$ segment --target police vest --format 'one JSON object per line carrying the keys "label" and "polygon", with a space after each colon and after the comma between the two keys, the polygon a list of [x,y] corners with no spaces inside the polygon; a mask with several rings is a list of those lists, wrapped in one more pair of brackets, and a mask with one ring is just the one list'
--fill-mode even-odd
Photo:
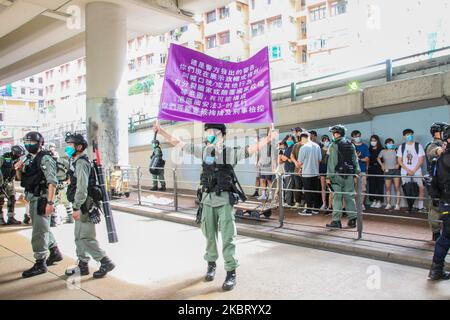
{"label": "police vest", "polygon": [[440,192],[439,196],[442,201],[450,203],[450,151],[448,148],[439,158],[437,161],[435,175],[432,179],[437,179],[436,183]]}
{"label": "police vest", "polygon": [[[223,164],[217,164],[215,160],[212,163],[208,163],[204,158],[202,165],[202,173],[200,179],[202,187],[204,192],[210,193],[215,192],[219,195],[223,191],[235,191],[236,187],[233,182],[233,169],[231,165],[226,163],[226,148],[224,147],[222,155],[223,155]],[[215,158],[215,150],[213,150],[211,156]]]}
{"label": "police vest", "polygon": [[355,169],[354,162],[353,162],[355,151],[353,144],[347,139],[344,138],[337,142],[338,152],[338,161],[335,170],[337,173],[344,174],[355,174]]}
{"label": "police vest", "polygon": [[[65,158],[57,157],[53,157],[53,158],[56,162],[57,173],[57,177],[60,183],[61,182],[65,181],[69,178],[68,175],[68,160],[63,159]],[[67,163],[63,162],[66,161],[67,161]]]}
{"label": "police vest", "polygon": [[28,155],[29,160],[22,173],[21,185],[25,190],[27,192],[32,193],[36,196],[40,195],[41,191],[48,188],[46,178],[41,168],[41,162],[43,157],[47,155],[51,156],[50,152],[46,151],[40,151],[32,160],[30,155]]}
{"label": "police vest", "polygon": [[[430,159],[428,157],[428,148],[432,146],[442,147],[442,143],[433,140],[426,145],[425,150],[426,158],[425,156],[426,161],[427,171],[429,174],[429,175],[433,176],[434,174],[435,169],[437,161],[437,157],[432,159],[430,162]],[[417,152],[417,154],[419,154],[418,150],[416,150]]]}
{"label": "police vest", "polygon": [[96,174],[95,170],[92,165],[89,159],[86,155],[81,155],[73,164],[73,170],[69,170],[68,173],[70,179],[70,183],[67,189],[67,198],[70,202],[74,202],[77,188],[77,178],[75,175],[76,165],[79,160],[86,161],[90,164],[90,170],[87,190],[88,192],[88,196],[92,198],[94,202],[102,201],[102,193],[100,187],[98,186]]}
{"label": "police vest", "polygon": [[1,168],[2,175],[5,181],[11,181],[13,180],[15,176],[16,171],[15,173],[14,165],[15,161],[12,158],[12,154],[10,153],[6,153],[2,156],[4,160]]}

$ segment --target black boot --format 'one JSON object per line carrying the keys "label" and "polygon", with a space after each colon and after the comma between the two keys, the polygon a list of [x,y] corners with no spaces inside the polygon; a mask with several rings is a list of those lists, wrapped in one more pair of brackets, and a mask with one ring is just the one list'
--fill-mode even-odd
{"label": "black boot", "polygon": [[154,187],[149,190],[153,191],[158,191],[158,187],[157,186],[152,186]]}
{"label": "black boot", "polygon": [[51,216],[50,227],[56,227],[56,220],[54,216],[53,215]]}
{"label": "black boot", "polygon": [[358,219],[355,218],[348,220],[347,225],[349,228],[355,228],[357,224],[357,220]]}
{"label": "black boot", "polygon": [[65,275],[69,277],[77,273],[78,272],[77,268],[78,269],[81,276],[89,275],[89,269],[88,264],[87,262],[79,261],[77,267],[67,269],[65,272]]}
{"label": "black boot", "polygon": [[44,259],[40,259],[42,260],[36,260],[36,261],[32,268],[23,272],[22,275],[23,278],[28,278],[36,276],[48,272],[46,263]]}
{"label": "black boot", "polygon": [[449,280],[450,278],[450,273],[445,271],[444,270],[444,264],[445,263],[439,264],[433,262],[428,276],[430,280]]}
{"label": "black boot", "polygon": [[209,281],[213,281],[215,277],[216,269],[216,263],[214,262],[208,262],[208,266],[207,271],[205,278],[205,280],[209,282]]}
{"label": "black boot", "polygon": [[251,195],[251,197],[258,197],[259,195],[258,189],[256,189],[254,193],[254,194]]}
{"label": "black boot", "polygon": [[115,266],[111,260],[107,257],[105,257],[100,261],[101,263],[101,265],[98,271],[94,272],[93,275],[94,278],[103,278],[108,272],[112,271],[115,267]]}
{"label": "black boot", "polygon": [[46,261],[47,266],[51,266],[52,265],[56,262],[62,261],[63,259],[63,257],[61,253],[58,248],[56,246],[48,250],[50,250],[50,255]]}
{"label": "black boot", "polygon": [[31,220],[30,216],[27,214],[25,214],[24,217],[23,223],[28,225],[29,223],[30,225]]}
{"label": "black boot", "polygon": [[166,191],[166,186],[164,186],[166,185],[162,186],[159,190],[163,192]]}
{"label": "black boot", "polygon": [[341,229],[342,227],[341,222],[339,221],[333,221],[329,224],[326,224],[326,227],[329,228],[336,228]]}
{"label": "black boot", "polygon": [[7,223],[5,224],[10,225],[21,225],[21,222],[16,220],[14,217],[8,217]]}
{"label": "black boot", "polygon": [[440,232],[434,232],[432,235],[432,241],[437,241],[440,236]]}
{"label": "black boot", "polygon": [[222,287],[223,290],[228,291],[233,290],[236,284],[236,273],[234,269],[233,271],[229,271],[228,270],[227,275]]}

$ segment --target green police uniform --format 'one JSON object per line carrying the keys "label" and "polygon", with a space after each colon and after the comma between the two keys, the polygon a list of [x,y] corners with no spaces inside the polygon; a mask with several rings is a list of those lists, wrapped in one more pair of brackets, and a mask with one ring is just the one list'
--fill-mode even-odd
{"label": "green police uniform", "polygon": [[[38,214],[38,202],[39,196],[34,195],[32,192],[26,191],[24,196],[29,203],[29,212],[32,222],[32,236],[31,241],[35,259],[38,260],[45,259],[47,255],[48,250],[57,247],[57,244],[53,234],[50,230],[50,218],[42,214]],[[41,160],[40,167],[45,177],[47,185],[52,185],[56,187],[58,182],[56,175],[56,161],[49,155],[44,155]],[[36,156],[30,154],[24,162],[24,166],[22,172],[26,171],[31,162]],[[48,188],[43,188],[40,193],[40,197],[47,198]]]}
{"label": "green police uniform", "polygon": [[[353,176],[341,176],[337,175],[336,168],[339,159],[338,152],[338,143],[342,138],[340,139],[332,143],[329,148],[329,156],[327,166],[327,178],[331,180],[332,187],[335,192],[332,196],[333,211],[332,218],[333,221],[340,221],[342,217],[342,203],[344,199],[349,220],[353,219],[357,217],[354,192],[355,192],[355,186]],[[352,159],[353,165],[355,169],[355,174],[360,174],[361,171],[359,166],[358,159],[354,146],[352,145],[354,155]],[[347,194],[336,193],[338,192],[344,192]]]}
{"label": "green police uniform", "polygon": [[[2,187],[6,193],[7,199],[3,193],[4,192],[0,193],[0,211],[1,213],[5,200],[9,201],[8,202],[8,211],[7,215],[9,219],[15,216],[14,208],[16,192],[15,193],[14,181],[15,173],[14,166],[20,159],[14,160],[13,161],[12,156],[10,152],[3,154],[0,158],[0,168],[10,172],[3,172],[3,170],[0,170],[0,187]],[[3,176],[4,173],[10,176]]]}
{"label": "green police uniform", "polygon": [[[215,193],[208,193],[204,192],[202,198],[201,202],[203,206],[201,224],[201,229],[206,239],[206,252],[203,258],[208,262],[214,262],[218,259],[217,240],[218,231],[221,231],[222,243],[223,247],[222,252],[225,264],[225,271],[233,271],[239,266],[238,261],[235,257],[235,239],[236,235],[235,216],[233,207],[230,203],[229,196],[229,192],[223,191],[218,195]],[[200,145],[187,144],[183,147],[183,151],[192,154],[196,157],[205,161],[207,156],[210,154],[214,146],[205,147]],[[241,160],[249,157],[248,148],[244,150],[237,150],[233,148],[227,147],[226,152],[226,163],[234,166]],[[223,159],[222,151],[218,150],[215,154],[216,163],[224,163],[218,159]]]}
{"label": "green police uniform", "polygon": [[[160,182],[161,186],[161,188],[165,188],[167,186],[166,185],[164,177],[164,169],[159,169],[157,174],[152,174],[153,180],[153,187],[156,188],[158,187],[158,181]],[[154,157],[158,156],[162,158],[162,151],[160,147],[159,146],[155,148],[151,156],[151,161]]]}
{"label": "green police uniform", "polygon": [[92,198],[88,196],[88,190],[89,178],[92,167],[91,163],[85,158],[79,158],[86,155],[84,151],[73,163],[71,169],[76,180],[76,191],[74,196],[73,207],[73,211],[82,210],[79,220],[75,221],[75,235],[76,253],[79,261],[86,262],[90,261],[90,257],[99,262],[107,255],[105,253],[100,247],[96,237],[95,223],[90,222],[88,212],[84,208],[90,208],[93,203]]}
{"label": "green police uniform", "polygon": [[[440,215],[438,212],[438,208],[431,203],[430,205],[430,209],[428,215],[428,219],[430,220],[429,224],[433,234],[439,234],[441,230],[441,225],[437,220],[440,220]],[[426,155],[427,159],[430,164],[437,158],[438,158],[437,150],[438,148],[442,148],[442,141],[439,139],[434,139],[426,148]],[[432,220],[436,220],[436,221],[432,221]]]}

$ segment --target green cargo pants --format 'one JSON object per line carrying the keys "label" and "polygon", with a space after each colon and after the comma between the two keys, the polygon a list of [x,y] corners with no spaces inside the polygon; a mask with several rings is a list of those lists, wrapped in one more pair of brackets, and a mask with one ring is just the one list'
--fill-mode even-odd
{"label": "green cargo pants", "polygon": [[441,215],[437,212],[438,208],[434,206],[430,206],[428,217],[429,222],[432,233],[440,233],[441,229],[441,223],[433,221],[430,220],[440,220]]}
{"label": "green cargo pants", "polygon": [[0,193],[0,212],[3,208],[3,204],[4,206],[5,201],[7,201],[7,214],[8,218],[16,216],[15,215],[15,203],[16,201],[15,196],[16,194],[13,181],[9,181],[11,182],[5,182],[3,186],[5,191],[9,198],[5,199],[4,193]]}
{"label": "green cargo pants", "polygon": [[162,188],[166,186],[165,180],[164,177],[164,170],[158,170],[158,174],[154,174],[152,175],[153,179],[153,187],[157,187],[158,185],[158,183],[159,181]]}
{"label": "green cargo pants", "polygon": [[57,246],[54,236],[50,230],[50,217],[43,215],[38,215],[37,209],[38,197],[33,196],[29,202],[29,212],[32,222],[32,236],[31,241],[32,247],[34,254],[34,258],[37,260],[45,259],[47,256],[48,250],[52,248]]}
{"label": "green cargo pants", "polygon": [[85,262],[89,262],[91,256],[97,263],[104,258],[106,254],[100,247],[98,242],[96,239],[96,235],[95,224],[89,221],[87,214],[81,214],[80,219],[75,222],[75,227],[74,232],[75,236],[76,252],[78,260]]}
{"label": "green cargo pants", "polygon": [[[345,203],[348,219],[353,219],[357,217],[356,209],[355,196],[354,194],[355,190],[354,179],[350,176],[346,178],[340,176],[336,176],[331,179],[333,191],[336,191],[332,195],[333,212],[332,217],[332,221],[340,221],[342,217],[342,205],[344,199]],[[338,192],[347,192],[352,194],[347,194],[335,193]]]}
{"label": "green cargo pants", "polygon": [[223,244],[222,252],[225,264],[225,271],[234,271],[239,265],[237,260],[235,257],[235,241],[236,233],[235,218],[233,206],[229,204],[217,207],[214,207],[204,204],[203,205],[201,225],[201,229],[206,239],[206,252],[203,258],[208,262],[215,262],[218,258],[217,242],[218,232],[220,229],[222,240],[222,246]]}

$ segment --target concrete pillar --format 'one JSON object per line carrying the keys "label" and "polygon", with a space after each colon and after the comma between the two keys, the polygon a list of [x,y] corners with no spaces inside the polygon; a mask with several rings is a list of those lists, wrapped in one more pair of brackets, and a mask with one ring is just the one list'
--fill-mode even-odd
{"label": "concrete pillar", "polygon": [[[126,123],[126,116],[123,117],[120,106],[120,97],[125,95],[119,91],[124,90],[126,59],[127,34],[125,9],[119,5],[107,2],[91,2],[86,5],[86,112],[86,117],[89,145],[94,141],[98,143],[104,165],[109,166],[115,164],[128,165],[128,133]],[[122,118],[125,118],[125,126],[123,123]]]}

